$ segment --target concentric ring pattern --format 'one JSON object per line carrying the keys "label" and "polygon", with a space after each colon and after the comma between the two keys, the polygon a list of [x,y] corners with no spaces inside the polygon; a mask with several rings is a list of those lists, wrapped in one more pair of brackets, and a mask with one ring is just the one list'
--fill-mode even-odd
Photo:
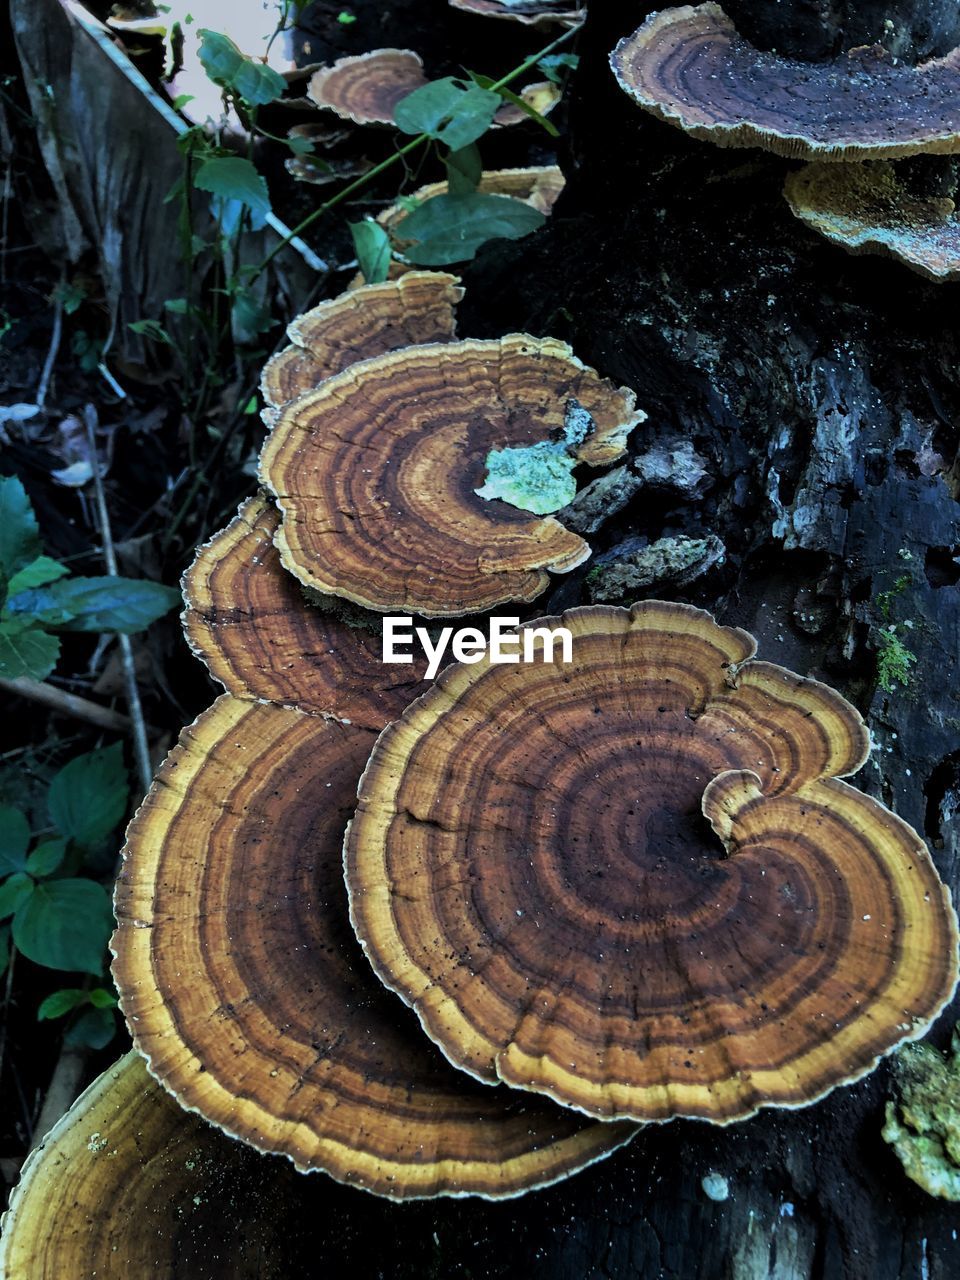
{"label": "concentric ring pattern", "polygon": [[580,363],[565,344],[550,338],[510,335],[497,341],[472,340],[410,347],[353,365],[284,409],[260,456],[261,479],[276,497],[284,519],[276,539],[285,567],[310,586],[380,611],[403,610],[430,616],[454,616],[487,610],[510,600],[533,600],[548,585],[545,570],[570,571],[591,553],[588,544],[551,517],[539,517],[474,493],[483,484],[488,451],[543,441],[562,429],[574,401],[593,417],[595,428],[576,453],[588,465],[602,465],[622,455],[629,430],[646,415],[636,410],[634,393],[614,386]]}
{"label": "concentric ring pattern", "polygon": [[650,16],[635,33],[621,41],[611,55],[611,65],[622,88],[646,110],[702,139],[721,145],[759,147],[790,157],[857,160],[960,151],[960,50],[915,68],[895,61],[878,48],[853,51],[829,63],[806,63],[756,49],[741,37],[719,4],[667,8]]}
{"label": "concentric ring pattern", "polygon": [[679,1115],[731,1122],[769,1104],[799,1106],[868,1071],[897,1042],[920,1035],[950,997],[957,979],[957,927],[949,896],[917,834],[883,806],[831,776],[854,772],[865,760],[869,742],[859,714],[831,689],[752,658],[753,639],[688,606],[647,601],[633,609],[581,608],[537,625],[565,625],[573,634],[573,663],[455,666],[381,735],[362,780],[359,806],[344,848],[353,922],[376,973],[408,1002],[451,1061],[481,1078],[539,1091],[590,1114],[660,1120]]}
{"label": "concentric ring pattern", "polygon": [[358,124],[388,124],[393,121],[395,108],[400,100],[427,83],[421,58],[414,51],[386,48],[339,59],[331,65],[316,71],[309,83],[308,94],[316,104]]}
{"label": "concentric ring pattern", "polygon": [[555,1181],[607,1154],[632,1136],[633,1126],[598,1125],[545,1102],[483,1087],[452,1069],[423,1036],[415,1020],[374,978],[350,929],[341,860],[344,827],[355,803],[356,784],[375,737],[368,731],[271,705],[244,703],[225,695],[185,731],[131,825],[116,894],[115,974],[123,1012],[151,1071],[185,1106],[261,1150],[286,1155],[302,1170],[322,1169],[341,1181],[396,1199],[442,1195],[510,1196]]}
{"label": "concentric ring pattern", "polygon": [[377,730],[397,716],[424,688],[424,662],[385,665],[381,660],[381,637],[356,628],[305,602],[302,585],[283,569],[273,539],[280,522],[279,513],[262,494],[243,502],[234,520],[199,549],[182,582],[187,607],[182,620],[187,642],[215,679],[236,697],[269,701]]}

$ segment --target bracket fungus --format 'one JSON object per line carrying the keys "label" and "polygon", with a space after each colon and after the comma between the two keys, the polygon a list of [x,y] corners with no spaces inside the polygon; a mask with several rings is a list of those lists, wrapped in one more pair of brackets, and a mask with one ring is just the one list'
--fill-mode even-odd
{"label": "bracket fungus", "polygon": [[261,379],[261,391],[266,402],[265,422],[272,424],[280,407],[316,387],[320,381],[359,361],[407,345],[452,340],[456,328],[455,309],[464,294],[456,277],[447,273],[410,270],[397,280],[362,286],[325,302],[295,318],[286,330],[292,344],[267,361]]}
{"label": "bracket fungus", "polygon": [[265,1158],[181,1108],[149,1075],[142,1057],[132,1051],[94,1081],[27,1159],[3,1220],[0,1238],[0,1279],[5,1280],[73,1280],[82,1277],[153,1277],[163,1280],[200,1276],[230,1280],[280,1280],[290,1274],[291,1235],[302,1231],[302,1213],[311,1211],[293,1168],[279,1164],[265,1171]]}
{"label": "bracket fungus", "polygon": [[859,714],[832,689],[754,658],[754,639],[689,606],[648,601],[629,609],[581,608],[530,626],[564,625],[572,632],[573,663],[453,666],[381,736],[365,771],[344,852],[352,920],[375,971],[415,1010],[428,1034],[453,1063],[482,1080],[537,1091],[590,1115],[654,1121],[685,1115],[729,1123],[767,1106],[801,1106],[866,1073],[897,1044],[921,1035],[950,998],[957,980],[957,924],[949,895],[917,834],[878,802],[837,779],[863,765],[870,741]]}
{"label": "bracket fungus", "polygon": [[575,0],[449,0],[451,7],[482,16],[512,21],[536,28],[558,25],[577,26],[583,22],[586,15],[585,8]]}
{"label": "bracket fungus", "polygon": [[443,1195],[513,1196],[560,1179],[611,1152],[632,1136],[632,1126],[609,1127],[505,1091],[492,1092],[458,1074],[441,1057],[370,972],[350,927],[340,858],[344,827],[355,803],[356,784],[375,737],[370,731],[268,704],[241,702],[225,694],[184,732],[131,825],[116,893],[115,976],[124,1014],[151,1071],[182,1104],[262,1151],[286,1155],[303,1171],[322,1169],[338,1180],[396,1200]]}
{"label": "bracket fungus", "polygon": [[914,67],[895,62],[878,49],[854,50],[829,63],[806,63],[754,48],[738,34],[733,23],[717,3],[670,8],[650,15],[634,34],[621,40],[611,55],[611,65],[621,87],[644,109],[700,139],[729,147],[758,147],[781,155],[832,161],[960,152],[960,50]]}
{"label": "bracket fungus", "polygon": [[424,662],[386,667],[381,660],[379,639],[306,603],[301,584],[283,569],[273,540],[280,523],[279,514],[262,494],[243,502],[233,522],[200,547],[182,582],[187,607],[182,618],[188,644],[226,691],[242,699],[272,702],[377,730],[398,715],[423,689]]}
{"label": "bracket fungus", "polygon": [[261,479],[276,497],[284,520],[276,538],[284,566],[307,585],[380,612],[401,611],[440,617],[480,612],[510,601],[531,601],[548,586],[547,570],[566,572],[590,556],[589,545],[550,516],[542,518],[476,495],[490,450],[545,441],[562,428],[573,401],[592,418],[593,429],[577,451],[578,462],[599,467],[622,456],[630,430],[646,416],[635,408],[634,394],[601,378],[575,358],[566,343],[516,334],[497,339],[411,346],[352,366],[283,409],[260,457]]}
{"label": "bracket fungus", "polygon": [[428,83],[420,56],[413,51],[388,48],[375,50],[359,55],[340,58],[330,65],[315,72],[308,85],[308,95],[315,104],[359,125],[393,123],[395,108],[400,100]]}
{"label": "bracket fungus", "polygon": [[916,196],[905,188],[891,163],[881,161],[874,164],[810,164],[787,175],[783,191],[793,213],[807,226],[853,254],[877,254],[898,260],[925,277],[937,282],[960,280],[960,223],[955,215],[955,201],[945,196]]}

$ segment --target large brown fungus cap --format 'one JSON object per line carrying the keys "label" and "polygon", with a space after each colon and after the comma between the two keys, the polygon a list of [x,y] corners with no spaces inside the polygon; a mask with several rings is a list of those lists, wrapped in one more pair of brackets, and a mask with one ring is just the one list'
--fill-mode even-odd
{"label": "large brown fungus cap", "polygon": [[421,58],[414,51],[389,48],[374,50],[360,55],[340,58],[331,65],[315,72],[309,83],[308,94],[315,104],[357,124],[392,124],[398,102],[427,83]]}
{"label": "large brown fungus cap", "polygon": [[731,1122],[767,1105],[800,1106],[865,1073],[898,1042],[919,1036],[950,997],[957,979],[957,925],[949,897],[918,835],[879,803],[835,778],[862,766],[869,740],[858,713],[828,687],[752,658],[753,639],[688,606],[647,601],[631,609],[583,608],[534,625],[564,625],[573,635],[573,663],[453,666],[381,736],[362,780],[359,805],[345,847],[354,926],[378,975],[415,1008],[426,1030],[453,1062],[479,1077],[541,1092],[595,1116],[660,1120],[679,1115]]}
{"label": "large brown fungus cap", "polygon": [[325,302],[295,318],[287,328],[292,345],[278,353],[265,366],[261,380],[261,390],[268,407],[264,415],[269,424],[276,420],[277,409],[354,363],[408,345],[452,340],[456,327],[455,309],[463,294],[456,277],[445,272],[408,271],[400,280],[362,286]]}
{"label": "large brown fungus cap", "polygon": [[131,826],[116,895],[115,976],[130,1029],[152,1072],[182,1103],[260,1150],[288,1156],[302,1170],[324,1170],[339,1180],[395,1199],[441,1195],[511,1196],[558,1179],[608,1153],[630,1136],[630,1126],[613,1129],[506,1092],[491,1092],[452,1070],[371,972],[350,929],[341,860],[344,827],[354,806],[357,781],[375,738],[372,732],[275,706],[242,702],[225,695],[182,734]]}
{"label": "large brown fungus cap", "polygon": [[874,164],[808,165],[787,175],[783,192],[794,214],[809,227],[853,254],[874,254],[894,258],[925,277],[938,282],[960,280],[960,224],[952,198],[914,195],[901,182],[892,163],[878,162]]}
{"label": "large brown fungus cap", "polygon": [[305,1203],[318,1188],[309,1186],[284,1162],[272,1162],[185,1111],[148,1074],[143,1058],[132,1051],[97,1079],[28,1158],[4,1219],[0,1247],[0,1279],[10,1280],[137,1280],[148,1276],[157,1280],[288,1280],[299,1241],[292,1242],[319,1206]]}
{"label": "large brown fungus cap", "polygon": [[182,583],[187,607],[182,618],[189,645],[227,692],[241,698],[274,702],[377,730],[397,716],[423,689],[424,662],[385,665],[381,660],[381,639],[307,603],[301,584],[283,569],[273,540],[280,523],[279,513],[262,494],[243,502],[234,520],[200,548]]}
{"label": "large brown fungus cap", "polygon": [[960,151],[960,52],[914,67],[898,64],[875,50],[853,51],[830,63],[806,63],[757,50],[741,37],[719,4],[671,8],[651,15],[635,33],[621,41],[610,57],[620,86],[645,109],[699,138],[721,145],[759,147],[787,156],[832,160],[857,160]]}
{"label": "large brown fungus cap", "polygon": [[546,570],[569,571],[589,556],[588,544],[551,517],[541,517],[474,493],[483,484],[488,451],[544,441],[560,430],[575,403],[592,416],[595,428],[575,452],[580,462],[600,466],[622,455],[629,430],[645,415],[635,410],[633,393],[614,386],[580,363],[562,341],[514,334],[494,341],[475,340],[410,347],[354,365],[284,409],[263,449],[260,466],[263,483],[275,494],[284,519],[277,538],[284,566],[308,585],[378,611],[403,610],[430,616],[453,616],[486,610],[511,600],[533,600],[548,585]]}

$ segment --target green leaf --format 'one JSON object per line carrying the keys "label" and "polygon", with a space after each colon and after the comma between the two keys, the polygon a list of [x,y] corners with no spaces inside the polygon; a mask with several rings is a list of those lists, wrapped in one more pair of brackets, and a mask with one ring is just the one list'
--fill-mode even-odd
{"label": "green leaf", "polygon": [[146,579],[130,579],[105,575],[97,578],[71,578],[19,594],[9,600],[7,606],[11,617],[26,615],[43,625],[68,631],[109,631],[129,634],[143,630],[158,618],[181,603],[180,592]]}
{"label": "green leaf", "polygon": [[45,585],[67,575],[69,571],[66,566],[46,556],[39,556],[10,577],[7,593],[12,596],[22,591]]}
{"label": "green leaf", "polygon": [[43,1000],[37,1011],[37,1020],[41,1021],[59,1018],[87,1001],[87,992],[82,989],[62,989],[53,993]]}
{"label": "green leaf", "polygon": [[38,523],[23,485],[18,478],[10,476],[0,476],[0,576],[6,582],[18,571],[39,557],[41,553],[41,547]]}
{"label": "green leaf", "polygon": [[35,888],[34,882],[30,876],[23,872],[17,872],[0,885],[0,920],[12,915],[28,900]]}
{"label": "green leaf", "polygon": [[11,933],[9,925],[4,924],[0,926],[0,976],[5,974],[10,958]]}
{"label": "green leaf", "polygon": [[496,93],[505,101],[517,107],[538,124],[551,136],[556,138],[560,136],[559,130],[526,100],[506,86],[501,86],[495,89],[492,88],[495,83],[491,78],[471,72],[471,78],[483,88],[489,88]]}
{"label": "green leaf", "polygon": [[409,94],[397,104],[394,114],[395,125],[403,132],[416,135],[422,133],[443,143],[454,152],[468,146],[488,131],[500,102],[498,95],[473,83],[467,84],[451,76],[428,83]]}
{"label": "green leaf", "polygon": [[112,833],[125,815],[129,794],[128,781],[120,742],[76,757],[60,770],[51,781],[48,793],[48,806],[52,821],[61,834],[86,848],[97,845]]}
{"label": "green leaf", "polygon": [[12,806],[0,806],[0,876],[26,869],[26,856],[30,838],[30,827],[27,819],[22,811]]}
{"label": "green leaf", "polygon": [[417,241],[412,248],[405,249],[405,256],[416,265],[444,265],[471,259],[484,243],[497,238],[517,239],[539,228],[545,222],[545,216],[522,201],[506,196],[473,193],[468,195],[441,195],[430,198],[404,220],[399,231],[403,239]]}
{"label": "green leaf", "polygon": [[33,876],[37,878],[43,878],[50,875],[58,869],[63,862],[66,852],[66,840],[55,838],[43,842],[34,849],[26,860],[26,870]]}
{"label": "green leaf", "polygon": [[[304,156],[312,153],[314,148],[314,143],[310,138],[297,135],[289,136],[284,140],[287,146],[294,155],[299,156]],[[326,165],[326,169],[329,170],[330,166]]]}
{"label": "green leaf", "polygon": [[479,150],[474,143],[470,146],[448,153],[444,160],[447,172],[448,192],[453,195],[469,194],[477,189],[482,173],[482,164]]}
{"label": "green leaf", "polygon": [[240,157],[216,156],[203,161],[194,177],[194,186],[225,200],[235,200],[251,209],[255,213],[266,214],[270,212],[270,201],[266,182],[250,161]]}
{"label": "green leaf", "polygon": [[383,282],[388,279],[391,256],[391,247],[389,237],[384,227],[370,218],[361,222],[348,224],[352,235],[359,264],[366,283],[370,284]]}
{"label": "green leaf", "polygon": [[97,1050],[104,1048],[110,1043],[116,1033],[116,1017],[112,1010],[92,1008],[84,1011],[73,1025],[66,1033],[64,1039],[68,1045],[80,1045]]}
{"label": "green leaf", "polygon": [[576,399],[572,398],[566,402],[564,427],[558,438],[523,447],[508,447],[488,452],[486,463],[486,483],[474,493],[485,499],[499,499],[515,507],[541,515],[552,513],[567,505],[576,496],[576,482],[572,473],[578,461],[575,451],[595,427],[593,420]]}
{"label": "green leaf", "polygon": [[0,621],[0,678],[11,679],[26,677],[42,681],[55,667],[60,651],[60,642],[57,638],[31,625],[32,619],[15,620],[4,619]]}
{"label": "green leaf", "polygon": [[244,55],[232,40],[225,35],[208,29],[200,29],[198,33],[201,40],[199,58],[209,78],[215,83],[235,93],[249,106],[259,106],[272,102],[282,95],[287,84],[279,73],[257,60]]}
{"label": "green leaf", "polygon": [[107,944],[114,923],[109,898],[105,889],[93,880],[76,878],[49,881],[35,886],[29,897],[17,910],[13,924],[13,937],[18,950],[35,963],[54,969],[85,972],[98,975],[102,972]]}
{"label": "green leaf", "polygon": [[89,993],[88,997],[91,1004],[97,1008],[115,1008],[118,1004],[117,996],[112,992],[101,987],[92,989]]}
{"label": "green leaf", "polygon": [[240,344],[249,344],[255,341],[257,337],[272,328],[275,322],[269,307],[262,302],[251,289],[240,288],[233,295],[231,314],[231,324],[234,340]]}
{"label": "green leaf", "polygon": [[538,61],[537,66],[550,81],[558,84],[562,83],[563,77],[560,70],[575,71],[579,64],[579,56],[571,53],[560,53],[545,56]]}
{"label": "green leaf", "polygon": [[150,319],[145,319],[128,323],[129,329],[139,335],[147,337],[154,341],[162,342],[166,345],[173,346],[173,340],[169,334],[158,321]]}

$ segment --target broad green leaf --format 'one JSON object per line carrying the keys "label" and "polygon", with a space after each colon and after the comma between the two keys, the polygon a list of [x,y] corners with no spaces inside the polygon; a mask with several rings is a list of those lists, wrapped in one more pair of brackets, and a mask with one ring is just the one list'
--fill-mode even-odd
{"label": "broad green leaf", "polygon": [[488,452],[486,463],[486,483],[474,493],[485,499],[499,499],[520,509],[542,515],[552,513],[567,505],[576,496],[576,482],[572,474],[578,460],[574,451],[594,429],[593,419],[575,398],[566,403],[564,427],[558,438],[523,447],[508,447]]}
{"label": "broad green leaf", "polygon": [[26,860],[30,837],[30,827],[27,819],[22,811],[12,806],[0,806],[0,877],[26,868]]}
{"label": "broad green leaf", "polygon": [[199,58],[208,76],[213,82],[234,92],[250,106],[266,105],[282,95],[287,84],[279,73],[262,63],[243,54],[233,41],[223,34],[207,29],[199,29],[200,43]]}
{"label": "broad green leaf", "polygon": [[35,886],[31,877],[24,872],[17,872],[0,884],[0,919],[4,919],[14,914],[19,908],[33,893]]}
{"label": "broad green leaf", "polygon": [[88,997],[91,1004],[96,1008],[115,1008],[118,1004],[117,996],[112,992],[101,987],[92,989],[89,993]]}
{"label": "broad green leaf", "polygon": [[416,265],[444,265],[471,259],[484,243],[497,238],[517,239],[530,233],[544,224],[545,216],[522,201],[506,196],[473,193],[465,195],[441,195],[430,198],[404,219],[400,231],[404,241],[411,240],[417,243],[404,250],[405,256]]}
{"label": "broad green leaf", "polygon": [[207,191],[221,199],[237,201],[256,213],[265,214],[270,213],[270,201],[266,182],[251,162],[241,157],[216,156],[203,161],[195,174],[194,185],[199,189]]}
{"label": "broad green leaf", "polygon": [[62,989],[53,993],[42,1001],[37,1012],[37,1019],[40,1021],[59,1018],[87,1001],[87,992],[82,989]]}
{"label": "broad green leaf", "polygon": [[131,330],[139,335],[144,336],[154,341],[160,342],[173,347],[173,341],[170,335],[157,320],[145,319],[139,321],[129,322],[128,326]]}
{"label": "broad green leaf", "polygon": [[1,619],[0,624],[0,678],[13,679],[24,677],[42,681],[55,667],[60,651],[60,643],[58,638],[30,625],[31,620]]}
{"label": "broad green leaf", "polygon": [[116,1033],[117,1026],[116,1017],[111,1009],[90,1008],[83,1012],[65,1034],[64,1041],[70,1045],[81,1045],[97,1050],[104,1048],[110,1043]]}
{"label": "broad green leaf", "polygon": [[8,580],[19,570],[40,556],[41,547],[38,524],[27,494],[20,480],[12,476],[0,476],[0,579]]}
{"label": "broad green leaf", "polygon": [[448,153],[444,161],[446,167],[449,193],[453,195],[469,194],[477,189],[482,173],[482,164],[479,150],[474,143],[470,146]]}
{"label": "broad green leaf", "polygon": [[571,53],[560,53],[546,56],[538,61],[537,66],[547,78],[554,83],[562,83],[563,77],[561,73],[564,70],[571,71],[576,70],[579,64],[579,56]]}
{"label": "broad green leaf", "polygon": [[123,760],[121,743],[116,743],[111,746],[78,756],[61,769],[52,779],[48,794],[48,805],[51,818],[58,831],[84,848],[95,846],[111,834],[123,818],[128,801],[129,791],[127,775]]}
{"label": "broad green leaf", "polygon": [[13,596],[23,591],[48,584],[59,579],[68,574],[69,570],[66,566],[49,557],[41,555],[11,576],[8,585],[8,595]]}
{"label": "broad green leaf", "polygon": [[13,923],[13,937],[17,948],[29,959],[48,968],[97,974],[102,972],[107,944],[114,923],[108,894],[102,886],[90,879],[75,878],[49,881],[35,886],[29,897],[17,910]]}
{"label": "broad green leaf", "polygon": [[395,125],[407,134],[426,134],[456,151],[473,143],[489,129],[500,103],[499,95],[472,83],[467,84],[450,76],[428,83],[399,101],[394,112]]}
{"label": "broad green leaf", "polygon": [[22,592],[8,601],[7,607],[11,617],[28,615],[40,624],[61,630],[80,631],[110,631],[130,634],[143,630],[158,618],[182,602],[180,593],[174,589],[145,579],[130,579],[105,575],[97,578],[68,578],[31,591]]}
{"label": "broad green leaf", "polygon": [[43,878],[50,875],[58,869],[63,862],[66,852],[66,840],[54,838],[39,844],[30,854],[26,861],[26,870],[33,876],[37,878]]}
{"label": "broad green leaf", "polygon": [[231,326],[234,339],[238,344],[249,344],[255,341],[258,336],[268,331],[275,323],[269,307],[262,302],[251,289],[240,288],[233,294],[231,313]]}
{"label": "broad green leaf", "polygon": [[367,284],[379,283],[388,279],[391,256],[391,248],[389,236],[384,227],[370,218],[361,222],[348,224],[352,235],[359,264],[365,280]]}

